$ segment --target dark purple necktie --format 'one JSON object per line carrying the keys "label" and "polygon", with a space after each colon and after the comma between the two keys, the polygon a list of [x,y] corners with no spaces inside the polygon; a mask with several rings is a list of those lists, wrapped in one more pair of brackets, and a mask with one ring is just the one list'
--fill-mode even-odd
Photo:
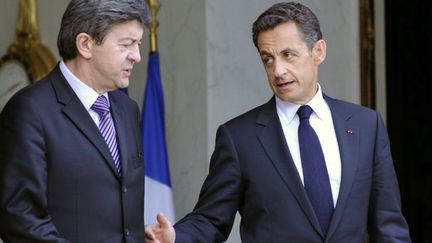
{"label": "dark purple necktie", "polygon": [[99,125],[99,129],[107,144],[113,158],[115,166],[119,175],[121,175],[121,167],[118,147],[116,139],[116,133],[113,121],[111,115],[109,107],[108,101],[104,95],[100,95],[92,106],[91,109],[95,111],[99,115],[100,119]]}
{"label": "dark purple necktie", "polygon": [[313,111],[311,107],[306,105],[300,107],[297,112],[300,119],[300,124],[298,130],[299,143],[301,159],[303,171],[305,189],[315,212],[324,234],[326,234],[333,212],[333,201],[329,177],[322,149],[318,138],[314,130],[309,123],[309,118]]}

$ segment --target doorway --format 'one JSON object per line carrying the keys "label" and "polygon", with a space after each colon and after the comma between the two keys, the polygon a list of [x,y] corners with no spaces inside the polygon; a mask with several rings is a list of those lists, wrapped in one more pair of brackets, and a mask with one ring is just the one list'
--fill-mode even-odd
{"label": "doorway", "polygon": [[410,227],[410,231],[413,242],[420,243],[432,243],[432,155],[428,153],[432,151],[432,121],[431,117],[432,105],[432,4],[428,1],[413,0],[409,1],[401,0],[386,0],[385,4],[386,16],[386,51],[387,123],[394,161],[400,185],[403,211]]}

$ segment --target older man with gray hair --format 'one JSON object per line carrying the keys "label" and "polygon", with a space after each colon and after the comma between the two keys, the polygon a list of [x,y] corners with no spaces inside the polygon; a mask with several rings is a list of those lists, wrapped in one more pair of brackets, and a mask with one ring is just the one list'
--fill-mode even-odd
{"label": "older man with gray hair", "polygon": [[117,88],[127,88],[133,65],[141,60],[139,49],[144,27],[148,22],[148,10],[143,0],[71,0],[62,18],[58,41],[59,52],[62,59],[58,64],[45,78],[19,91],[6,105],[0,116],[0,236],[6,242],[67,242],[84,243],[107,242],[111,243],[132,242],[144,242],[143,200],[144,196],[144,165],[139,126],[139,110],[137,104]]}

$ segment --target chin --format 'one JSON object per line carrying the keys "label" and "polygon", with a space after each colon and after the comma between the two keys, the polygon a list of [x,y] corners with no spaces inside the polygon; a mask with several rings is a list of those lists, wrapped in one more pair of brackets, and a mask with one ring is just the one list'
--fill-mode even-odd
{"label": "chin", "polygon": [[127,88],[129,85],[129,80],[123,80],[120,84],[119,82],[118,88]]}
{"label": "chin", "polygon": [[276,96],[279,96],[277,97],[286,102],[294,103],[297,103],[293,97],[292,96],[282,95],[284,94],[280,94]]}

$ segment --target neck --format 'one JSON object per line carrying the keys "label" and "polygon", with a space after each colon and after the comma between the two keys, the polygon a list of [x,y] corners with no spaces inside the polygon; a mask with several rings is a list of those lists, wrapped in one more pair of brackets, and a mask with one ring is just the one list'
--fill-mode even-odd
{"label": "neck", "polygon": [[87,64],[85,60],[82,60],[78,58],[77,58],[70,60],[64,62],[67,67],[72,73],[74,75],[82,82],[91,88],[99,94],[103,94],[109,91],[110,90],[106,90],[101,87],[97,86],[95,82],[94,83],[94,78],[92,74],[92,71],[88,64]]}

